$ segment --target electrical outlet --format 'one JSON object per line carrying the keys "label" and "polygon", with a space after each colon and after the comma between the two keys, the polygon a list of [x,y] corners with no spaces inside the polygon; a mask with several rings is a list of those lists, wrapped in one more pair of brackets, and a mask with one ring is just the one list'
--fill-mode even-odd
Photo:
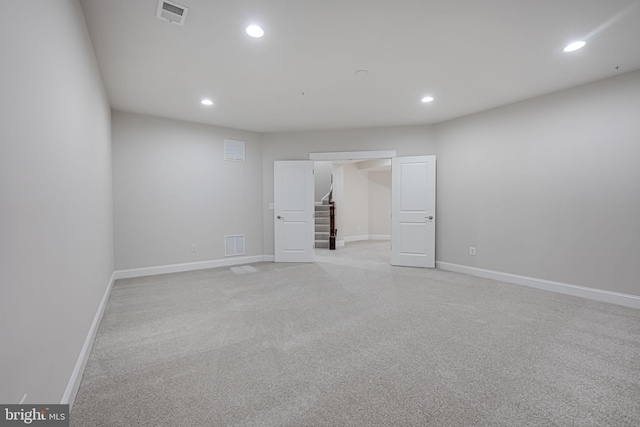
{"label": "electrical outlet", "polygon": [[469,246],[469,255],[474,256],[476,255],[476,247],[471,246],[470,248]]}
{"label": "electrical outlet", "polygon": [[196,252],[197,251],[197,247],[196,244],[192,244],[191,246],[191,250],[192,252]]}

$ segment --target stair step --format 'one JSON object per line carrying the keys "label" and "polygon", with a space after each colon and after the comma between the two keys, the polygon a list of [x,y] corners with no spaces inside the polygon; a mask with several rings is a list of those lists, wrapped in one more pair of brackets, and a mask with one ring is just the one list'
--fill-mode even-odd
{"label": "stair step", "polygon": [[316,225],[323,224],[330,224],[330,218],[326,217],[316,217],[315,219],[315,223]]}
{"label": "stair step", "polygon": [[315,227],[315,232],[330,232],[330,224],[316,224]]}
{"label": "stair step", "polygon": [[316,218],[320,217],[324,217],[328,218],[330,217],[330,213],[327,211],[317,211],[315,212],[315,216]]}
{"label": "stair step", "polygon": [[315,247],[318,248],[329,248],[329,241],[327,240],[316,240],[315,243]]}
{"label": "stair step", "polygon": [[315,240],[326,240],[328,241],[330,233],[328,232],[315,232]]}

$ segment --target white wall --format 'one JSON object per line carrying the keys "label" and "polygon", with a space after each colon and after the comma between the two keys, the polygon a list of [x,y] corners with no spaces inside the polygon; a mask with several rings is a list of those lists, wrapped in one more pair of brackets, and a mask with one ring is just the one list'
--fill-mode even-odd
{"label": "white wall", "polygon": [[314,164],[315,193],[315,197],[314,199],[316,203],[320,203],[325,195],[329,192],[331,185],[331,177],[332,173],[333,165],[331,161],[315,161]]}
{"label": "white wall", "polygon": [[345,242],[356,240],[367,240],[369,233],[369,186],[367,172],[358,168],[356,163],[350,163],[343,166],[344,174],[344,184],[343,203],[335,208],[342,220],[343,233],[339,234],[339,240],[345,240]]}
{"label": "white wall", "polygon": [[80,6],[76,0],[40,1],[3,2],[3,11],[0,15],[0,51],[3,55],[0,76],[0,403],[18,403],[27,392],[26,403],[60,403],[99,305],[112,276],[113,235],[110,136],[110,111]]}
{"label": "white wall", "polygon": [[[116,111],[112,114],[114,189],[114,214],[116,251],[116,270],[122,270],[225,259],[224,235],[246,234],[246,256],[262,255],[262,159],[261,134]],[[245,141],[246,162],[224,161],[224,139]],[[197,244],[197,252],[191,252],[191,244]]]}
{"label": "white wall", "polygon": [[[263,217],[264,253],[272,256],[274,252],[273,229],[273,210],[268,210],[268,203],[273,201],[273,161],[278,160],[308,160],[310,152],[333,152],[383,150],[397,150],[397,155],[404,156],[435,154],[435,144],[433,136],[433,130],[431,126],[408,126],[404,127],[395,127],[343,130],[335,130],[264,134],[263,157],[263,200],[262,207]],[[342,226],[338,224],[338,235],[340,239]]]}
{"label": "white wall", "polygon": [[391,170],[384,171],[368,171],[368,214],[369,236],[376,237],[391,236]]}
{"label": "white wall", "polygon": [[361,163],[350,163],[343,166],[344,176],[344,200],[340,205],[340,209],[336,209],[337,216],[341,221],[344,232],[338,234],[338,240],[344,240],[344,242],[372,239],[388,238],[391,233],[391,170],[383,171],[370,170],[361,167]]}
{"label": "white wall", "polygon": [[[336,207],[341,207],[344,205],[344,167],[341,165],[334,165],[333,171],[334,183],[334,199]],[[336,208],[335,213],[336,242],[344,241],[343,232],[344,229],[343,224],[343,209]]]}
{"label": "white wall", "polygon": [[[445,123],[436,126],[438,165],[437,219],[437,260],[446,262],[618,292],[640,295],[640,73],[635,72]],[[469,246],[477,246],[477,257],[469,256]]]}

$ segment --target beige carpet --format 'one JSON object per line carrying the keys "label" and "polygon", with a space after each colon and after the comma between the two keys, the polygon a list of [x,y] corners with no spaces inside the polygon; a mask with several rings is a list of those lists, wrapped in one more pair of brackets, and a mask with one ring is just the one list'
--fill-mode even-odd
{"label": "beige carpet", "polygon": [[640,426],[640,311],[632,309],[444,271],[388,266],[388,242],[360,242],[337,251],[318,251],[316,264],[254,264],[247,268],[224,268],[116,281],[71,414],[71,426],[573,426]]}

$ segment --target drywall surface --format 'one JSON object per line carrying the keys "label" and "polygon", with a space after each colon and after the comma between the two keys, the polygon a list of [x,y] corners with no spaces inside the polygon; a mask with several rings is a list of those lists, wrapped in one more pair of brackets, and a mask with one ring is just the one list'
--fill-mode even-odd
{"label": "drywall surface", "polygon": [[316,203],[322,202],[322,198],[329,193],[331,186],[331,178],[333,166],[331,161],[315,161],[314,164],[315,193],[314,199]]}
{"label": "drywall surface", "polygon": [[110,110],[80,6],[76,0],[5,2],[0,17],[0,51],[3,57],[0,72],[0,309],[0,403],[18,403],[27,394],[26,403],[60,403],[100,303],[112,276],[113,235],[110,136]]}
{"label": "drywall surface", "polygon": [[368,214],[369,236],[375,238],[379,238],[391,235],[391,170],[384,171],[368,171]]}
{"label": "drywall surface", "polygon": [[[345,203],[344,190],[344,165],[333,165],[334,189],[334,198],[335,206],[343,207]],[[344,209],[340,208],[335,210],[335,212],[336,243],[344,240],[343,232],[344,228],[343,223]]]}
{"label": "drywall surface", "polygon": [[342,236],[346,242],[351,239],[360,240],[367,240],[369,232],[369,185],[367,172],[358,168],[355,163],[344,164],[343,171],[344,169],[344,201],[340,208],[340,213],[342,220],[342,224],[344,231]]}
{"label": "drywall surface", "polygon": [[390,237],[391,227],[391,175],[390,170],[382,171],[372,171],[361,168],[359,163],[347,163],[334,166],[334,192],[336,204],[341,207],[336,212],[337,240],[346,242],[370,239],[386,239]]}
{"label": "drywall surface", "polygon": [[[640,295],[640,135],[640,71],[613,78],[448,122],[435,126],[438,159],[437,186],[437,260],[446,262],[618,292]],[[477,247],[477,256],[469,256],[469,246]]]}
{"label": "drywall surface", "polygon": [[[262,162],[261,135],[249,132],[115,111],[112,113],[114,208],[116,269],[121,270],[225,259],[225,235],[245,234],[245,256],[262,255]],[[224,160],[225,139],[245,141],[245,162]],[[192,251],[192,244],[196,244],[196,252]]]}
{"label": "drywall surface", "polygon": [[[268,204],[273,201],[273,161],[278,160],[309,160],[309,153],[316,152],[339,152],[385,150],[396,150],[398,156],[406,156],[435,154],[435,144],[433,136],[433,128],[429,126],[408,126],[404,127],[395,127],[341,130],[335,130],[264,134],[263,155],[263,201],[262,205],[263,221],[263,235],[264,253],[271,256],[274,252],[273,210],[268,210]],[[341,223],[338,230],[338,239],[342,236]]]}

